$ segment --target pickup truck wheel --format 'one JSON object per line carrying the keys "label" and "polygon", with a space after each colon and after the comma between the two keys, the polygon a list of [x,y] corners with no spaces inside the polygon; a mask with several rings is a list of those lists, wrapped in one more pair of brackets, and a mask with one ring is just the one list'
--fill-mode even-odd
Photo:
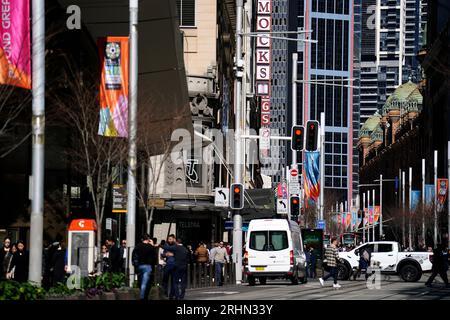
{"label": "pickup truck wheel", "polygon": [[307,282],[307,278],[305,275],[304,277],[300,277],[299,279],[301,284],[306,284]]}
{"label": "pickup truck wheel", "polygon": [[299,282],[298,279],[297,275],[293,275],[290,279],[292,284],[294,285],[298,285]]}
{"label": "pickup truck wheel", "polygon": [[400,277],[406,282],[414,282],[418,281],[421,277],[421,272],[417,267],[412,264],[405,264],[400,270]]}
{"label": "pickup truck wheel", "polygon": [[339,263],[337,267],[338,276],[336,277],[340,280],[348,280],[350,276],[350,271],[348,267],[345,264]]}
{"label": "pickup truck wheel", "polygon": [[248,276],[247,278],[249,286],[254,286],[255,284],[255,277],[253,276]]}

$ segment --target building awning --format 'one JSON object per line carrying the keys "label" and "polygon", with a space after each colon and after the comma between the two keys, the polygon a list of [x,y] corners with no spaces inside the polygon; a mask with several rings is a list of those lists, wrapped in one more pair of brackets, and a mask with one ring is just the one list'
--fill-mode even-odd
{"label": "building awning", "polygon": [[[183,57],[182,38],[178,25],[176,4],[175,0],[146,0],[139,2],[139,23],[138,27],[139,41],[138,45],[139,55],[138,70],[139,74],[138,83],[138,118],[145,118],[145,133],[149,133],[147,142],[153,154],[162,154],[171,136],[173,130],[179,128],[188,130],[192,133],[192,119],[190,110],[186,76]],[[129,36],[129,0],[58,0],[62,6],[78,5],[81,10],[82,23],[88,30],[95,43],[99,37],[112,36]]]}

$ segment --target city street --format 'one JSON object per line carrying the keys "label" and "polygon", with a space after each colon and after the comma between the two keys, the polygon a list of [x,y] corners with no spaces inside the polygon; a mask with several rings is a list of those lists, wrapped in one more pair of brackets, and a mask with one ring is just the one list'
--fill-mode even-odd
{"label": "city street", "polygon": [[432,288],[428,288],[424,284],[430,275],[424,274],[419,282],[409,283],[402,281],[396,276],[382,276],[381,285],[381,289],[368,289],[364,280],[348,281],[341,281],[342,288],[338,290],[332,289],[332,281],[325,282],[325,286],[321,287],[318,280],[309,280],[308,284],[298,285],[291,285],[288,281],[278,280],[268,281],[267,285],[258,285],[251,287],[246,284],[239,286],[234,286],[199,289],[188,290],[186,296],[186,300],[450,300],[450,289],[445,288],[442,280],[438,277],[435,281]]}

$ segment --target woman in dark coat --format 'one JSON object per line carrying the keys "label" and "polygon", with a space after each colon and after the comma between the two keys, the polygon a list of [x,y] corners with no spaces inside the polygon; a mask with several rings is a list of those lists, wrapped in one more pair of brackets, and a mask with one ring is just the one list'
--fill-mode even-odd
{"label": "woman in dark coat", "polygon": [[53,285],[56,285],[58,283],[64,283],[66,271],[65,270],[65,261],[66,251],[63,247],[62,243],[59,243],[58,246],[57,250],[54,252],[51,263],[51,269],[53,277]]}
{"label": "woman in dark coat", "polygon": [[8,272],[11,272],[14,267],[14,280],[18,282],[27,282],[28,280],[29,257],[28,251],[25,250],[24,242],[20,240],[17,243],[17,252],[15,252],[12,258],[11,264]]}

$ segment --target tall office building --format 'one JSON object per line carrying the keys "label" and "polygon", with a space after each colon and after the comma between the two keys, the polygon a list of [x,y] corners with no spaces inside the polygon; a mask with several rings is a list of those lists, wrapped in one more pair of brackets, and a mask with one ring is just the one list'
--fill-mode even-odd
{"label": "tall office building", "polygon": [[364,36],[361,43],[361,88],[360,97],[361,101],[360,114],[360,121],[361,125],[378,110],[382,107],[389,96],[398,86],[410,79],[415,82],[421,80],[421,71],[416,55],[421,45],[426,21],[426,0],[363,0],[362,5],[362,28]]}
{"label": "tall office building", "polygon": [[[354,55],[354,16],[355,5],[353,0],[316,0],[306,1],[300,0],[297,7],[297,27],[312,31],[310,38],[318,42],[298,46],[298,78],[303,82],[298,84],[298,123],[304,123],[308,120],[320,120],[321,111],[325,113],[325,197],[332,198],[342,202],[347,201],[351,207],[354,187],[353,182],[354,176],[358,175],[358,164],[353,165],[354,144],[353,131],[358,130],[358,126],[353,127],[353,118],[359,114],[359,106],[354,104],[354,96],[352,81],[354,75],[354,63],[359,61],[359,54]],[[359,0],[356,9],[360,11]],[[358,36],[361,30],[357,29]]]}

